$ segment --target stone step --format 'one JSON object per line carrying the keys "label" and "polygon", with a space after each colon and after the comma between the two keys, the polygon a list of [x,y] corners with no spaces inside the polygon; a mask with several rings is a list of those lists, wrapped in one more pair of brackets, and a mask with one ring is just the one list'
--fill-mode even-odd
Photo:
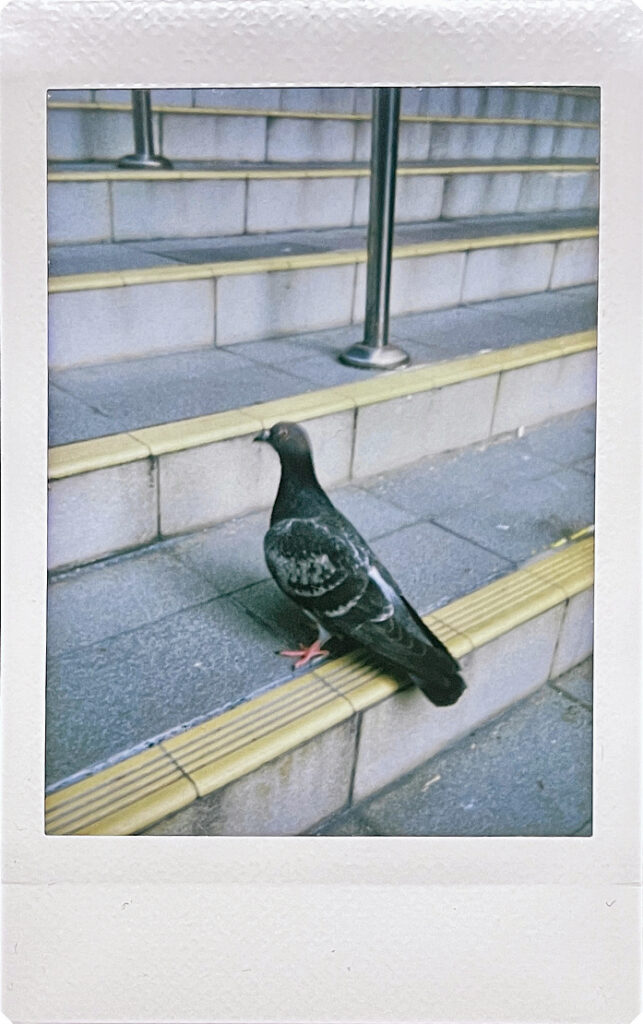
{"label": "stone step", "polygon": [[[50,361],[54,369],[216,345],[221,346],[358,323],[364,316],[366,268],[365,230],[360,227],[311,232],[274,233],[253,237],[208,238],[58,247],[51,252],[49,321]],[[510,296],[556,290],[597,280],[597,234],[595,210],[544,214],[465,218],[446,222],[397,226],[392,277],[391,314],[399,315]]]}
{"label": "stone step", "polygon": [[[323,485],[335,485],[407,464],[424,456],[484,441],[592,404],[595,400],[595,292],[574,288],[555,299],[540,296],[399,320],[395,328],[400,341],[418,361],[416,366],[384,374],[365,373],[338,365],[333,354],[352,340],[337,334],[241,347],[247,359],[219,352],[210,364],[195,356],[122,364],[108,370],[80,370],[52,376],[52,448],[50,452],[50,568],[77,565],[176,534],[187,533],[269,505],[274,497],[278,469],[263,447],[250,444],[254,432],[281,419],[305,422],[318,452],[318,469]],[[334,372],[332,387],[318,388]],[[62,443],[61,438],[87,438]]]}
{"label": "stone step", "polygon": [[[425,98],[406,97],[400,124],[399,157],[403,160],[435,160],[472,158],[581,157],[598,158],[598,101],[584,97],[558,98],[556,109],[567,106],[580,113],[560,116],[516,115],[516,109],[553,109],[552,96],[527,92],[520,101],[508,90],[501,94],[481,92],[475,96],[468,90],[429,90]],[[276,109],[270,106],[220,107],[190,102],[157,105],[153,118],[159,152],[171,159],[248,160],[252,161],[367,160],[370,152],[370,91],[359,101],[360,110],[326,110],[316,105],[315,91],[300,89],[295,102],[313,109]],[[117,103],[103,98],[92,101],[50,99],[48,122],[48,153],[51,160],[114,160],[131,151],[133,135],[129,98]],[[338,98],[339,106],[351,106],[351,99]],[[494,113],[513,107],[513,114]],[[253,101],[260,102],[259,92]]]}
{"label": "stone step", "polygon": [[591,657],[548,683],[524,700],[377,794],[337,814],[313,831],[314,835],[499,836],[586,836],[592,834],[592,661]]}
{"label": "stone step", "polygon": [[[369,170],[366,164],[321,165],[222,165],[186,163],[171,170],[123,170],[112,165],[68,164],[51,169],[48,176],[48,240],[50,246],[87,243],[179,238],[362,226],[368,221]],[[545,161],[452,163],[399,166],[396,194],[396,223],[520,213],[538,213],[598,207],[598,167],[594,161]]]}
{"label": "stone step", "polygon": [[[358,522],[418,609],[435,608],[425,620],[460,660],[469,689],[453,708],[435,709],[418,691],[403,691],[360,651],[332,657],[310,671],[288,678],[273,653],[277,642],[292,643],[305,626],[270,581],[248,582],[251,562],[261,577],[260,539],[267,522],[237,524],[237,537],[209,537],[205,545],[159,549],[141,559],[120,561],[57,580],[50,589],[47,728],[49,785],[47,832],[120,834],[144,830],[174,812],[181,813],[157,826],[162,834],[289,834],[305,830],[351,801],[360,801],[591,654],[593,540],[582,529],[566,540],[559,523],[581,523],[592,510],[592,475],[585,470],[593,432],[587,419],[571,425],[575,439],[561,451],[552,442],[561,424],[530,437],[466,456],[464,463],[418,467],[410,480],[373,480],[373,492],[335,495],[339,505]],[[495,535],[481,540],[477,503],[493,493],[496,506],[485,527]],[[383,523],[404,510],[415,506],[415,523],[382,534]],[[382,485],[394,487],[397,504],[375,510],[372,499]],[[207,589],[223,586],[222,565],[230,594],[209,601]],[[468,528],[463,526],[461,501],[452,492],[468,494]],[[427,512],[426,490],[431,492],[444,513]],[[448,524],[450,507],[461,515],[455,532]],[[499,517],[512,521],[506,532],[492,525]],[[419,470],[426,492],[419,505]],[[552,449],[568,466],[550,462]],[[553,551],[542,546],[558,534]],[[490,489],[489,471],[500,487]],[[543,529],[544,508],[550,524]]]}

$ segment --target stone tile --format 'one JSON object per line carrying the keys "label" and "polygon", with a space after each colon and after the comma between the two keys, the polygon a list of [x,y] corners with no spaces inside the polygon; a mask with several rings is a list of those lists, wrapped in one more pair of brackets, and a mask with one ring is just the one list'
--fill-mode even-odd
{"label": "stone tile", "polygon": [[216,181],[116,181],[112,183],[112,196],[115,240],[126,240],[146,238],[202,237],[206,235],[227,235],[242,234],[244,230],[245,200],[245,182],[232,180]]}
{"label": "stone tile", "polygon": [[553,680],[549,683],[556,689],[591,707],[593,700],[593,658],[589,658]]}
{"label": "stone tile", "polygon": [[[567,333],[573,333],[595,327],[597,318],[597,294],[594,286],[589,285],[552,292],[518,297],[500,300],[493,304],[493,308],[524,322],[529,329],[526,334],[520,333],[513,324],[511,330],[516,332],[517,342],[557,336]],[[492,307],[491,303],[482,305],[483,309]]]}
{"label": "stone tile", "polygon": [[161,533],[166,536],[198,529],[270,505],[274,499],[279,479],[278,463],[266,446],[253,444],[250,435],[160,456],[159,464]]}
{"label": "stone tile", "polygon": [[[261,366],[233,353],[212,348],[208,350],[132,360],[98,366],[80,367],[52,373],[53,382],[63,387],[83,403],[76,412],[70,408],[64,417],[58,416],[52,436],[58,444],[78,439],[92,427],[96,428],[96,436],[204,415],[295,393],[301,390],[301,380],[283,371]],[[103,414],[103,426],[95,413],[85,411],[89,406]]]}
{"label": "stone tile", "polygon": [[70,274],[144,268],[173,264],[175,260],[143,249],[139,246],[130,245],[123,243],[100,243],[89,245],[77,245],[52,248],[49,257],[49,273],[53,277]]}
{"label": "stone tile", "polygon": [[228,345],[243,341],[253,341],[306,330],[315,330],[350,323],[355,268],[351,265],[304,270],[279,271],[223,277],[217,281],[217,344]]}
{"label": "stone tile", "polygon": [[399,129],[398,150],[398,160],[403,161],[424,161],[428,159],[430,142],[433,126],[426,123],[406,123],[402,122]]}
{"label": "stone tile", "polygon": [[520,212],[531,213],[552,210],[558,208],[557,201],[558,179],[564,176],[549,172],[545,173],[531,172],[523,175],[517,204],[517,208]]}
{"label": "stone tile", "polygon": [[260,232],[339,227],[351,226],[356,179],[347,178],[326,178],[249,180],[248,185],[247,216],[247,232]]}
{"label": "stone tile", "polygon": [[365,539],[370,542],[375,538],[388,534],[412,523],[418,517],[370,491],[350,485],[332,491],[330,497],[335,505],[354,525]]}
{"label": "stone tile", "polygon": [[[396,224],[436,220],[441,214],[443,193],[445,185],[445,178],[437,175],[400,175],[397,180],[395,206],[395,216]],[[354,220],[354,224],[367,224],[369,211],[369,177],[356,178],[356,194]]]}
{"label": "stone tile", "polygon": [[206,580],[210,593],[215,596],[232,593],[269,577],[263,551],[263,538],[269,527],[270,511],[266,510],[229,520],[214,527],[168,543],[166,547],[174,559],[200,574]]}
{"label": "stone tile", "polygon": [[97,242],[109,239],[111,234],[109,199],[107,182],[49,182],[47,190],[48,233],[48,245],[53,245],[86,242]]}
{"label": "stone tile", "polygon": [[529,153],[532,158],[543,159],[548,159],[552,157],[557,128],[553,127],[532,125],[530,128],[530,134]]}
{"label": "stone tile", "polygon": [[[301,644],[311,644],[319,632],[299,607],[282,593],[272,579],[268,579],[235,592],[233,599],[236,604],[269,631],[273,653],[285,649],[293,649]],[[293,659],[282,658],[283,671],[290,679],[295,673]],[[299,674],[310,670],[302,669]]]}
{"label": "stone tile", "polygon": [[[391,316],[456,306],[459,301],[466,255],[462,253],[448,253],[424,257],[409,257],[394,260],[392,266],[390,304]],[[366,264],[358,264],[355,291],[353,303],[353,316],[355,320],[363,319],[365,306],[366,276]]]}
{"label": "stone tile", "polygon": [[563,609],[555,608],[463,658],[461,664],[467,690],[455,705],[442,708],[434,707],[417,688],[406,689],[363,713],[354,788],[354,801],[358,802],[417,766],[470,731],[543,684],[547,679]]}
{"label": "stone tile", "polygon": [[65,443],[72,440],[83,440],[116,432],[112,423],[107,417],[78,398],[55,386],[50,381],[49,390],[48,417],[50,446]]}
{"label": "stone tile", "polygon": [[592,458],[586,459],[574,464],[574,468],[578,470],[586,473],[593,477],[595,476],[595,460],[592,456]]}
{"label": "stone tile", "polygon": [[556,196],[556,208],[562,210],[582,208],[597,208],[599,200],[599,172],[585,172],[583,173],[572,173],[560,174],[557,179]]}
{"label": "stone tile", "polygon": [[[494,501],[496,493],[509,485],[514,486],[521,481],[544,478],[558,468],[541,454],[532,452],[526,443],[526,438],[521,441],[512,440],[493,444],[485,449],[478,447],[454,453],[424,459],[413,465],[363,481],[360,485],[380,497],[396,504],[421,518],[431,518],[468,505]],[[565,430],[559,425],[559,448],[564,446]]]}
{"label": "stone tile", "polygon": [[285,111],[305,111],[319,113],[349,113],[353,111],[355,100],[355,92],[354,88],[336,87],[308,87],[304,88],[281,88],[281,109]]}
{"label": "stone tile", "polygon": [[[392,316],[420,311],[442,308],[458,305],[466,257],[464,253],[448,253],[433,256],[395,260],[392,267],[390,307]],[[360,292],[360,274],[363,270],[363,264],[358,269],[358,287],[356,287],[356,303]]]}
{"label": "stone tile", "polygon": [[[596,422],[596,414],[593,407],[566,415],[563,421],[558,421],[532,429],[524,437],[521,444],[533,454],[558,465],[579,467],[576,462],[592,458],[595,450]],[[560,428],[564,423],[564,429]]]}
{"label": "stone tile", "polygon": [[[472,444],[489,436],[497,379],[495,375],[452,385],[448,387],[395,399],[384,403],[358,408],[352,474],[357,478],[396,468],[426,456]],[[467,407],[467,417],[463,419],[461,409]]]}
{"label": "stone tile", "polygon": [[[53,160],[113,160],[132,151],[133,147],[132,116],[130,112],[98,111],[75,109],[53,109],[48,111],[48,159]],[[155,130],[158,124],[155,119]]]}
{"label": "stone tile", "polygon": [[361,808],[361,821],[365,819],[377,835],[477,835],[484,836],[522,835],[526,836],[569,835],[582,828],[591,812],[592,729],[590,715],[582,709],[572,705],[561,695],[542,690],[518,707],[432,760],[389,792],[373,799]]}
{"label": "stone tile", "polygon": [[346,803],[348,798],[355,739],[355,722],[347,721],[329,730],[296,749],[273,760],[256,771],[201,799],[150,829],[147,834],[160,835],[191,835],[282,836],[302,833]]}
{"label": "stone tile", "polygon": [[273,653],[274,643],[270,634],[226,598],[219,598],[166,619],[73,651],[50,661],[47,680],[47,783],[53,782],[196,718],[207,715],[247,696],[254,686],[263,687],[284,678],[284,660]]}
{"label": "stone tile", "polygon": [[267,131],[267,160],[272,161],[349,161],[353,159],[353,153],[355,137],[355,121],[288,119],[276,117],[268,118]]}
{"label": "stone tile", "polygon": [[[252,443],[253,436],[249,435],[162,456],[159,461],[160,475],[161,530],[166,536],[206,526],[255,510],[273,505],[279,479],[279,463],[276,455],[269,447]],[[352,412],[348,411],[307,421],[306,425],[313,447],[318,475],[323,487],[346,480],[349,473],[352,435]]]}
{"label": "stone tile", "polygon": [[172,282],[53,294],[49,298],[49,347],[51,368],[61,368],[118,359],[134,358],[214,344],[214,283],[209,280]]}
{"label": "stone tile", "polygon": [[530,154],[530,127],[521,125],[512,125],[508,126],[502,126],[496,145],[494,154],[497,159],[519,159],[528,157]]}
{"label": "stone tile", "polygon": [[424,522],[408,526],[372,542],[373,551],[395,579],[405,596],[421,615],[470,592],[511,569],[512,565],[507,559],[492,554],[432,523]]}
{"label": "stone tile", "polygon": [[446,182],[442,216],[452,218],[473,216],[515,213],[518,208],[518,198],[522,179],[530,175],[493,173],[479,174],[448,175]]}
{"label": "stone tile", "polygon": [[378,834],[376,830],[364,817],[361,812],[361,804],[359,807],[334,815],[312,830],[307,834],[329,836],[374,836]]}
{"label": "stone tile", "polygon": [[553,268],[550,288],[562,288],[595,282],[598,272],[598,239],[586,239],[558,242]]}
{"label": "stone tile", "polygon": [[525,293],[542,291],[548,288],[556,245],[548,243],[513,246],[483,249],[470,251],[467,255],[462,292],[462,302],[473,302]]}
{"label": "stone tile", "polygon": [[468,539],[515,562],[521,562],[593,522],[594,514],[593,482],[589,477],[566,468],[546,478],[508,481],[484,504],[477,502],[437,514],[435,518],[439,524]]}
{"label": "stone tile", "polygon": [[266,119],[261,117],[245,117],[204,115],[164,114],[162,118],[162,152],[169,159],[261,161],[266,158]]}
{"label": "stone tile", "polygon": [[213,587],[198,573],[177,561],[167,549],[157,548],[143,553],[124,557],[71,573],[51,582],[48,591],[47,630],[47,650],[50,657],[76,647],[87,645],[155,621],[212,598],[215,594]]}
{"label": "stone tile", "polygon": [[48,530],[48,564],[51,569],[100,558],[114,551],[135,547],[151,541],[157,534],[157,490],[156,475],[150,461],[146,460],[52,481],[49,486]]}
{"label": "stone tile", "polygon": [[280,104],[281,89],[275,88],[218,88],[208,89],[200,88],[195,90],[195,106],[200,107],[251,109],[277,109]]}
{"label": "stone tile", "polygon": [[592,589],[573,596],[568,602],[552,667],[552,676],[557,677],[571,669],[588,658],[593,650],[594,600],[594,593]]}
{"label": "stone tile", "polygon": [[500,433],[539,423],[551,418],[594,404],[596,400],[596,352],[588,351],[501,373],[494,414],[492,432]]}

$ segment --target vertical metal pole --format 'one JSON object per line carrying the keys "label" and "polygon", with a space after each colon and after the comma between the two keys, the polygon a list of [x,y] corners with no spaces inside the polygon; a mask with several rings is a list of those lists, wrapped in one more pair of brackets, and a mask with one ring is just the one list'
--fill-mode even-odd
{"label": "vertical metal pole", "polygon": [[118,167],[139,169],[172,168],[171,162],[162,156],[156,154],[154,144],[150,94],[150,90],[131,90],[132,96],[132,106],[135,152],[122,158],[118,162]]}
{"label": "vertical metal pole", "polygon": [[340,361],[355,367],[389,369],[408,363],[409,358],[405,352],[388,344],[391,259],[394,225],[394,214],[400,102],[400,88],[374,88],[373,93],[373,105],[368,236],[365,329],[363,342],[354,345],[339,356]]}

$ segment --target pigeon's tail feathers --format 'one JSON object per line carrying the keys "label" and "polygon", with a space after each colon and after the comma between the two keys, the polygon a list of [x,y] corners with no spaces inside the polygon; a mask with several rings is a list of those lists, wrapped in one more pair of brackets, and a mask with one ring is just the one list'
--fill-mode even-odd
{"label": "pigeon's tail feathers", "polygon": [[410,682],[420,689],[431,702],[437,706],[447,706],[455,704],[462,695],[466,686],[457,669],[455,668],[447,675],[444,670],[422,677],[415,675],[409,677]]}

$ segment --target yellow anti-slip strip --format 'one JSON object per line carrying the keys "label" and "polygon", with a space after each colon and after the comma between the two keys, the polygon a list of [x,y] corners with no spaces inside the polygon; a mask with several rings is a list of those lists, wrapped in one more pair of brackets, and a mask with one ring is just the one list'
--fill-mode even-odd
{"label": "yellow anti-slip strip", "polygon": [[[196,280],[279,271],[298,270],[347,265],[366,262],[367,256],[366,249],[272,256],[238,260],[222,260],[197,264],[167,264],[154,267],[70,274],[50,277],[48,287],[50,293],[57,293],[114,288],[137,285]],[[557,242],[597,237],[598,227],[581,227],[464,238],[453,238],[393,246],[393,258],[398,259],[429,256],[483,249]]]}
{"label": "yellow anti-slip strip", "polygon": [[[394,693],[398,688],[396,681],[371,664],[364,652],[358,651],[331,662],[163,742],[158,745],[58,791],[46,798],[46,830],[48,834],[130,834],[143,830],[172,813],[238,779]],[[593,537],[575,542],[424,617],[426,623],[458,658],[591,587],[593,580]]]}
{"label": "yellow anti-slip strip", "polygon": [[302,394],[242,407],[238,409],[167,423],[119,434],[52,447],[49,453],[49,478],[53,480],[204,445],[252,433],[282,420],[303,421],[433,389],[589,350],[596,346],[596,330],[588,330],[426,365]]}
{"label": "yellow anti-slip strip", "polygon": [[[57,171],[53,170],[48,173],[49,182],[135,181],[261,180],[274,180],[367,177],[371,174],[368,167],[260,168],[228,169],[206,168],[142,170],[122,169],[90,169]],[[397,176],[440,176],[507,173],[561,173],[598,172],[598,164],[594,161],[563,163],[551,161],[531,164],[512,163],[498,164],[487,163],[440,166],[398,166]]]}
{"label": "yellow anti-slip strip", "polygon": [[[161,114],[275,118],[303,120],[330,120],[368,122],[372,119],[370,113],[293,111],[270,109],[243,109],[220,107],[198,107],[174,105],[153,105],[153,111]],[[493,117],[434,115],[411,115],[401,114],[400,122],[419,123],[501,125],[512,125],[599,129],[599,122],[591,121],[557,120],[533,118]],[[73,109],[97,111],[132,112],[130,104],[125,103],[90,101],[57,101],[48,102],[49,109]]]}

